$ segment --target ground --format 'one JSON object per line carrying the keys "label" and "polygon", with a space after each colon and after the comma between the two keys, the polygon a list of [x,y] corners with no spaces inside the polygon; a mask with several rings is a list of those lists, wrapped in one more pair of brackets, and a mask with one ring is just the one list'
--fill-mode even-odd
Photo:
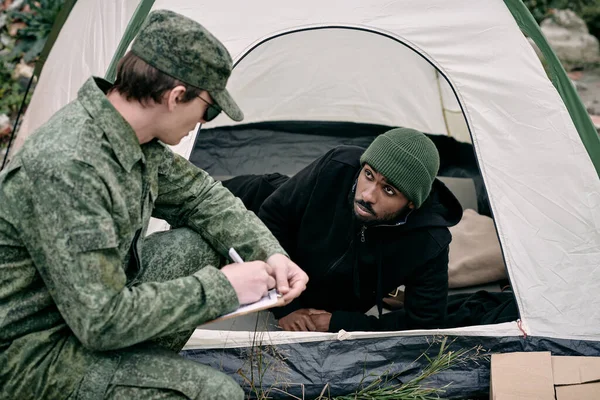
{"label": "ground", "polygon": [[600,127],[600,67],[594,69],[590,69],[583,71],[578,71],[570,72],[569,75],[575,84],[576,87],[581,98],[597,128]]}

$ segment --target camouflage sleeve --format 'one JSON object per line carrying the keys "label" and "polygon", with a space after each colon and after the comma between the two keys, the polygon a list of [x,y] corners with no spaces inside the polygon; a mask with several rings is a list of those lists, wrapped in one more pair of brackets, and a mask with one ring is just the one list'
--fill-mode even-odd
{"label": "camouflage sleeve", "polygon": [[229,247],[234,247],[245,261],[264,260],[277,253],[287,254],[276,239],[254,213],[246,209],[241,200],[232,195],[230,191],[214,180],[204,171],[196,167],[182,157],[166,149],[165,160],[159,171],[159,194],[156,201],[153,216],[168,221],[173,227],[188,226],[197,231],[221,254],[227,255]]}
{"label": "camouflage sleeve", "polygon": [[26,193],[31,200],[29,222],[22,221],[22,234],[36,266],[61,314],[74,333],[86,347],[97,350],[108,350],[126,347],[149,339],[187,330],[236,308],[238,303],[235,293],[225,276],[214,267],[207,267],[190,276],[161,283],[146,283],[128,288],[118,247],[118,236],[110,213],[111,201],[109,191],[95,170],[84,164],[70,161],[66,164],[42,171],[27,171],[22,190],[15,190],[14,193]]}

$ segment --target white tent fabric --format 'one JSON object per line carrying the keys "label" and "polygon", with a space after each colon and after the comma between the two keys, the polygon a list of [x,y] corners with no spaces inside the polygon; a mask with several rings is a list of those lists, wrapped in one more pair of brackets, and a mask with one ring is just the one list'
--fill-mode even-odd
{"label": "white tent fabric", "polygon": [[[285,120],[340,121],[372,123],[393,126],[409,125],[424,132],[449,134],[444,119],[442,104],[455,111],[461,110],[447,82],[442,78],[439,83],[445,90],[443,94],[438,86],[436,70],[423,58],[412,50],[381,34],[356,29],[328,27],[321,29],[311,29],[283,35],[267,42],[248,53],[237,65],[229,84],[246,115],[244,123]],[[223,114],[207,127],[231,124],[230,120]]]}
{"label": "white tent fabric", "polygon": [[[382,33],[403,43],[398,43],[359,30],[352,34],[355,46],[373,46],[362,50],[365,58],[349,65],[338,74],[331,74],[324,64],[317,63],[298,80],[305,84],[325,85],[325,77],[311,79],[310,72],[326,73],[333,90],[321,86],[322,97],[290,84],[278,62],[299,74],[303,64],[292,57],[309,54],[310,46],[303,46],[303,39],[316,46],[322,43],[342,43],[341,50],[352,50],[348,35],[329,30],[284,35],[256,48],[239,66],[248,75],[242,76],[235,69],[231,81],[231,92],[245,110],[249,121],[281,117],[300,119],[315,116],[355,121],[401,122],[409,127],[442,127],[439,113],[423,119],[421,112],[432,106],[432,83],[431,68],[419,69],[424,59],[447,77],[463,109],[489,196],[507,267],[516,295],[524,329],[529,335],[571,339],[597,339],[600,334],[600,195],[600,181],[560,96],[547,78],[535,54],[502,1],[435,0],[419,1],[306,0],[290,3],[273,0],[237,1],[157,0],[153,9],[168,8],[201,22],[222,41],[237,60],[256,43],[278,34],[311,27],[347,26]],[[80,0],[61,33],[44,70],[26,118],[26,129],[34,129],[74,96],[77,89],[90,73],[103,75],[137,1],[131,0],[108,4],[100,0]],[[390,74],[395,80],[383,86],[368,75],[353,75],[353,67]],[[354,105],[344,103],[335,91],[349,84],[342,79],[361,79],[345,93],[355,92]],[[333,55],[335,47],[314,55],[340,68],[345,67]],[[193,143],[193,134],[174,149],[188,157]],[[410,113],[403,109],[413,100],[423,102]],[[419,91],[411,87],[403,93],[397,93],[410,83],[424,85]],[[407,55],[406,45],[420,56]],[[382,56],[379,64],[369,58]],[[352,55],[352,51],[343,54],[341,60]],[[214,125],[227,122],[218,117]],[[398,63],[396,70],[385,63]],[[295,94],[294,101],[284,101]],[[379,106],[370,108],[371,100]]]}
{"label": "white tent fabric", "polygon": [[394,332],[347,332],[343,330],[336,333],[310,332],[264,331],[251,332],[247,331],[232,331],[218,330],[196,329],[187,343],[183,350],[210,348],[239,348],[250,347],[256,342],[272,345],[321,341],[367,339],[397,336],[485,336],[520,337],[522,333],[516,322],[466,327],[462,328],[429,330],[418,330]]}
{"label": "white tent fabric", "polygon": [[107,1],[95,0],[93,1],[78,1],[73,8],[58,37],[47,59],[15,141],[13,149],[18,150],[28,135],[44,123],[59,109],[75,98],[80,87],[91,75],[104,76],[127,25],[140,0],[117,0]]}
{"label": "white tent fabric", "polygon": [[[222,1],[217,6],[208,4],[191,7],[185,0],[171,1],[156,1],[154,8],[170,8],[202,22],[221,39],[237,58],[253,42],[293,28],[321,25],[364,26],[399,38],[426,58],[449,78],[463,106],[488,192],[507,266],[515,291],[524,327],[532,335],[578,339],[595,338],[600,334],[600,257],[600,216],[596,211],[600,206],[600,181],[562,101],[546,75],[536,55],[502,1],[484,1],[475,3],[465,0],[449,2],[441,0],[423,2],[403,1],[386,2],[336,1],[327,2],[311,0],[284,6],[274,0],[245,3]],[[243,106],[247,103],[233,76],[231,90]],[[297,116],[303,116],[305,103],[298,106]],[[348,108],[346,117],[351,120],[355,114]],[[235,16],[227,12],[236,8]]]}

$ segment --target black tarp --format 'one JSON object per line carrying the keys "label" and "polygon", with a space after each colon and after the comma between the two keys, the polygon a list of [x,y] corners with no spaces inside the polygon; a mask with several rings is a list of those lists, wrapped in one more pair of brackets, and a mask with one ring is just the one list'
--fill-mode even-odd
{"label": "black tarp", "polygon": [[[415,336],[368,339],[327,341],[264,346],[257,345],[253,348],[239,348],[188,350],[181,353],[185,357],[223,371],[238,381],[248,393],[252,392],[239,373],[249,376],[251,360],[254,361],[254,383],[258,384],[257,356],[262,355],[261,365],[268,371],[260,379],[262,389],[278,388],[288,394],[271,389],[270,394],[273,399],[290,398],[289,394],[305,399],[317,398],[328,383],[332,396],[353,393],[363,383],[368,384],[387,371],[394,373],[403,372],[399,381],[404,382],[415,377],[427,362],[422,357],[417,364],[413,362],[429,347],[429,355],[434,357],[439,349],[439,343],[431,345],[432,341],[440,339],[433,336]],[[448,338],[451,343],[449,350],[469,349],[480,346],[486,354],[525,351],[549,351],[554,355],[600,356],[600,342],[567,340],[538,337],[492,337],[461,336]],[[450,384],[445,390],[444,397],[454,399],[488,398],[490,371],[489,357],[457,366],[440,373],[426,383],[430,387],[441,387]],[[259,332],[257,342],[261,342]]]}

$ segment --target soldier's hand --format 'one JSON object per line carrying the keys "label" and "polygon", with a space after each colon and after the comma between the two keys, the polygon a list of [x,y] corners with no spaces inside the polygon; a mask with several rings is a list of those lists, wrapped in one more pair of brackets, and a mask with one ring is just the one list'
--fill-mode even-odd
{"label": "soldier's hand", "polygon": [[272,267],[267,263],[260,261],[251,261],[253,262],[235,263],[224,266],[221,271],[228,279],[236,292],[240,305],[256,302],[266,295],[268,291],[276,286],[276,283]]}
{"label": "soldier's hand", "polygon": [[299,309],[281,318],[278,322],[279,326],[284,330],[289,331],[316,331],[317,329],[311,318],[309,309]]}
{"label": "soldier's hand", "polygon": [[274,274],[277,284],[277,289],[279,293],[283,295],[284,304],[289,304],[292,300],[296,298],[306,289],[306,285],[309,279],[307,274],[296,264],[283,254],[275,254],[267,259],[267,263],[273,268]]}

